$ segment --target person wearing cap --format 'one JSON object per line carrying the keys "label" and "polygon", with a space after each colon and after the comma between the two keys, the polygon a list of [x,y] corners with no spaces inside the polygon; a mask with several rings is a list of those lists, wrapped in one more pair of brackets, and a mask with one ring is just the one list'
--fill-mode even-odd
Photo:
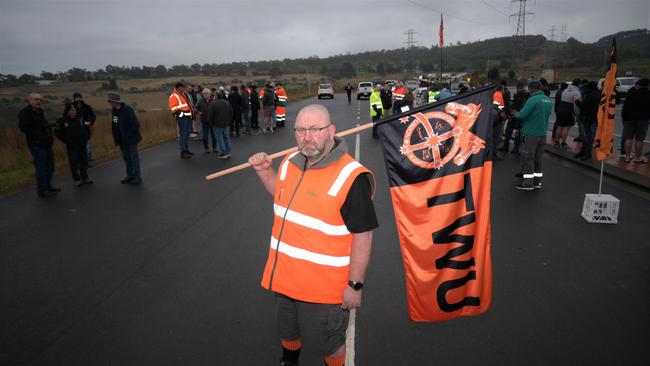
{"label": "person wearing cap", "polygon": [[175,86],[169,98],[168,103],[169,109],[176,119],[178,125],[179,137],[179,145],[182,159],[188,159],[194,155],[189,149],[188,140],[192,127],[192,123],[195,113],[193,105],[186,94],[185,85],[179,82]]}
{"label": "person wearing cap", "polygon": [[76,187],[80,187],[84,184],[91,184],[94,182],[87,176],[88,160],[86,152],[87,136],[85,130],[85,126],[81,116],[77,111],[74,103],[66,103],[63,114],[61,118],[57,120],[57,127],[55,131],[56,136],[66,145],[66,150],[68,157],[70,170]]}
{"label": "person wearing cap", "polygon": [[85,103],[82,96],[78,91],[73,94],[73,99],[74,105],[77,115],[81,120],[86,139],[86,151],[87,159],[89,163],[94,159],[92,159],[91,136],[91,129],[94,124],[96,120],[96,116],[91,106]]}
{"label": "person wearing cap", "polygon": [[116,93],[112,92],[108,94],[108,102],[112,108],[111,112],[112,120],[112,133],[115,145],[119,147],[126,166],[126,177],[119,181],[123,184],[137,185],[142,183],[140,168],[140,163],[137,144],[141,141],[141,137],[138,120],[133,109],[128,105],[123,102],[121,96]]}
{"label": "person wearing cap", "polygon": [[[381,88],[381,84],[375,84],[373,91],[370,96],[369,100],[370,106],[370,115],[374,123],[383,117],[384,111],[380,92]],[[376,126],[373,126],[372,133],[373,138],[378,138]]]}
{"label": "person wearing cap", "polygon": [[19,120],[19,129],[25,134],[27,145],[33,157],[37,187],[37,193],[39,197],[51,197],[56,195],[61,189],[52,186],[52,178],[55,167],[52,147],[53,143],[53,134],[51,128],[57,126],[47,122],[42,108],[43,98],[40,93],[31,93],[29,96],[29,104],[20,111],[18,116]]}
{"label": "person wearing cap", "polygon": [[549,117],[553,108],[553,104],[549,97],[544,94],[541,83],[536,80],[532,80],[528,85],[531,95],[527,100],[520,111],[512,109],[512,115],[521,121],[523,137],[521,147],[522,182],[514,186],[517,189],[531,191],[542,187],[541,183],[543,175],[542,169],[544,149],[546,142],[548,127]]}

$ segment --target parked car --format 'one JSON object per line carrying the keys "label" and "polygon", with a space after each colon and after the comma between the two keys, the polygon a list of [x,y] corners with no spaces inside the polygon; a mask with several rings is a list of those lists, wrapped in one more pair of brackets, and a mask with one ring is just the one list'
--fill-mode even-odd
{"label": "parked car", "polygon": [[357,93],[357,100],[359,100],[363,98],[369,99],[373,89],[373,84],[370,82],[361,82],[358,84]]}
{"label": "parked car", "polygon": [[334,97],[334,90],[332,84],[326,83],[325,84],[321,84],[319,85],[318,94],[318,99],[321,99],[325,97],[329,97],[331,99],[335,98]]}

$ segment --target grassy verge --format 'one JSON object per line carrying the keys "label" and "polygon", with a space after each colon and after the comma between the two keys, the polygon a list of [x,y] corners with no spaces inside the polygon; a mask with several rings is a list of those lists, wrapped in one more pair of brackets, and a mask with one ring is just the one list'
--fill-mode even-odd
{"label": "grassy verge", "polygon": [[[16,128],[1,128],[0,133],[0,195],[10,193],[22,187],[35,184],[34,169],[31,155],[26,144],[24,135]],[[155,111],[153,112],[141,112],[137,113],[141,128],[143,139],[139,146],[140,150],[176,138],[176,124],[171,114],[166,111]],[[96,164],[120,157],[119,149],[114,145],[111,132],[110,116],[103,115],[98,117],[94,127],[92,139],[93,157]],[[55,175],[70,175],[65,147],[58,139],[53,146],[56,171]]]}

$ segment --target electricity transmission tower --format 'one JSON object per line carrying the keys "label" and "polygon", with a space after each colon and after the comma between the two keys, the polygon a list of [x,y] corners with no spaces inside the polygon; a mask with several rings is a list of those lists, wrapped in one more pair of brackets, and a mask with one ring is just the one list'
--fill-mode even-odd
{"label": "electricity transmission tower", "polygon": [[518,13],[514,13],[509,16],[512,17],[517,17],[517,24],[516,31],[514,35],[513,60],[514,61],[520,60],[522,63],[525,62],[525,46],[526,24],[526,17],[534,15],[534,13],[526,11],[526,4],[528,0],[512,0],[512,3],[519,3],[519,9]]}
{"label": "electricity transmission tower", "polygon": [[561,42],[565,42],[567,39],[567,24],[562,24],[561,27],[560,40]]}
{"label": "electricity transmission tower", "polygon": [[417,32],[414,32],[413,29],[409,29],[404,33],[403,34],[407,36],[407,41],[402,43],[406,44],[406,54],[405,71],[404,69],[405,75],[405,79],[406,79],[410,64],[410,55],[411,49],[417,41],[414,38],[414,34],[417,34]]}
{"label": "electricity transmission tower", "polygon": [[555,41],[555,36],[556,28],[554,24],[549,30],[550,33],[549,36],[550,41]]}

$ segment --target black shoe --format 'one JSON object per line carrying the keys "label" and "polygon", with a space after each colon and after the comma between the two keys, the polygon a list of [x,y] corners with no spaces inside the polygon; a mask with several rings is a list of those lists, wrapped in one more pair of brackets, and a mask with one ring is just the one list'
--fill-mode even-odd
{"label": "black shoe", "polygon": [[38,196],[42,198],[46,198],[56,196],[57,194],[57,192],[56,191],[48,190],[46,191],[44,191],[38,192]]}
{"label": "black shoe", "polygon": [[540,182],[536,183],[534,183],[533,186],[534,189],[541,189],[542,187],[542,183]]}
{"label": "black shoe", "polygon": [[94,182],[93,180],[87,177],[83,178],[82,179],[83,184],[93,184]]}
{"label": "black shoe", "polygon": [[188,159],[192,158],[192,155],[186,152],[182,152],[180,156],[183,159]]}
{"label": "black shoe", "polygon": [[51,186],[49,189],[49,191],[56,192],[60,192],[61,190],[61,188]]}
{"label": "black shoe", "polygon": [[140,177],[136,177],[134,178],[128,182],[128,184],[133,185],[138,185],[142,184],[142,179]]}
{"label": "black shoe", "polygon": [[123,178],[120,182],[122,184],[129,184],[132,179],[133,181],[133,177],[127,177]]}
{"label": "black shoe", "polygon": [[515,176],[517,178],[523,178],[523,173],[519,172],[520,173],[515,173],[514,177]]}
{"label": "black shoe", "polygon": [[187,152],[186,150],[186,153],[192,156],[194,155],[194,153],[188,150]]}
{"label": "black shoe", "polygon": [[522,190],[531,191],[535,189],[534,186],[527,186],[522,183],[518,184],[517,183],[514,187],[517,189]]}
{"label": "black shoe", "polygon": [[502,152],[508,152],[509,150],[510,149],[506,146],[504,146],[502,147],[497,149],[497,151]]}

